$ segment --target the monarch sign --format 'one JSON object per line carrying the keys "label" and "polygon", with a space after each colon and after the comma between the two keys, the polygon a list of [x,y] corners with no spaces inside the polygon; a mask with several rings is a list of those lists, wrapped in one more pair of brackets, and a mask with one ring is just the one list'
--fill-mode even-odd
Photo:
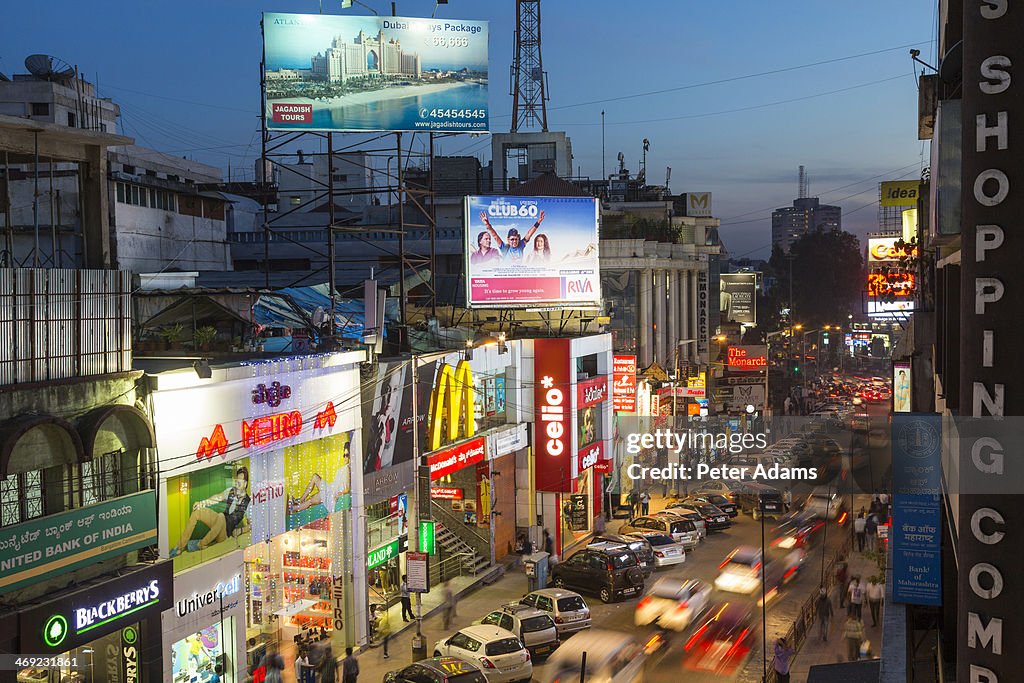
{"label": "the monarch sign", "polygon": [[447,364],[440,365],[430,403],[430,417],[427,428],[427,448],[432,451],[440,448],[443,442],[451,442],[460,437],[459,430],[460,422],[463,426],[463,437],[472,437],[475,433],[474,409],[475,401],[472,372],[468,361],[463,360],[454,368]]}

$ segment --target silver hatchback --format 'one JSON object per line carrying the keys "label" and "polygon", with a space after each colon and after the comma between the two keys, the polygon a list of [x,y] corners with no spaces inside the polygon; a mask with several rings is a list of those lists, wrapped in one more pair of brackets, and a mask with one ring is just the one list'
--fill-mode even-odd
{"label": "silver hatchback", "polygon": [[592,624],[591,613],[587,604],[581,595],[569,590],[554,588],[547,588],[534,591],[526,595],[518,602],[549,614],[555,623],[559,636],[590,628]]}

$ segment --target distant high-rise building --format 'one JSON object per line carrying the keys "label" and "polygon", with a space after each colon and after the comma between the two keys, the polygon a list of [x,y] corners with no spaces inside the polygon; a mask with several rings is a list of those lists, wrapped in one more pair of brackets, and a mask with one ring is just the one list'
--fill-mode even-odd
{"label": "distant high-rise building", "polygon": [[810,230],[841,230],[841,206],[821,205],[819,199],[805,197],[794,200],[793,206],[776,209],[772,214],[772,247],[778,246],[784,253],[788,253],[791,243]]}

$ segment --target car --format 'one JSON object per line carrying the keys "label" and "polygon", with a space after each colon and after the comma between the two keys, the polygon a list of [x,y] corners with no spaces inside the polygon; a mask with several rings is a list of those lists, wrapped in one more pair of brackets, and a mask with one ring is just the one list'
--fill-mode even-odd
{"label": "car", "polygon": [[657,532],[632,532],[630,536],[642,538],[652,546],[656,567],[663,567],[686,562],[686,554],[685,545],[677,542],[669,535]]}
{"label": "car", "polygon": [[447,656],[441,656],[425,659],[407,666],[397,671],[387,672],[384,676],[384,683],[488,683],[480,667],[473,663],[459,657]]}
{"label": "car", "polygon": [[548,656],[561,644],[556,625],[548,613],[520,603],[505,604],[501,609],[490,612],[481,619],[479,623],[498,626],[512,632],[518,636],[534,658]]}
{"label": "car", "polygon": [[767,563],[763,562],[760,548],[753,546],[739,546],[729,553],[719,567],[719,574],[715,581],[715,587],[725,592],[741,593],[751,595],[760,592],[763,588],[766,598],[770,600],[785,585],[794,579],[802,566],[807,554],[803,547],[770,554]]}
{"label": "car", "polygon": [[605,549],[596,550],[588,548],[579,551],[564,561],[557,564],[551,571],[551,579],[554,586],[558,588],[569,587],[598,594],[602,602],[609,603],[618,598],[639,595],[644,588],[644,573],[635,554],[624,546],[616,546]]}
{"label": "car", "polygon": [[684,666],[690,670],[710,672],[730,678],[743,667],[757,641],[757,620],[750,606],[732,602],[727,602],[712,606],[684,645]]}
{"label": "car", "polygon": [[682,543],[689,550],[696,547],[701,537],[698,529],[692,521],[680,517],[659,515],[634,518],[621,526],[619,530],[621,534],[629,534],[635,532],[655,532],[667,534],[676,541]]}
{"label": "car", "polygon": [[689,496],[692,500],[713,505],[720,509],[731,518],[737,517],[738,513],[737,507],[731,499],[723,495],[712,493],[699,493]]}
{"label": "car", "polygon": [[737,504],[740,510],[751,515],[757,521],[761,516],[779,518],[785,513],[785,507],[782,495],[777,489],[763,484],[751,482],[745,485],[738,495]]}
{"label": "car", "polygon": [[815,515],[821,519],[830,521],[834,520],[841,524],[845,522],[847,516],[846,499],[834,489],[817,488],[808,495],[803,504],[803,511]]}
{"label": "car", "polygon": [[682,507],[679,502],[670,504],[670,506],[654,515],[655,518],[673,517],[690,521],[695,527],[698,533],[699,540],[704,540],[707,535],[707,528],[703,517],[699,512]]}
{"label": "car", "polygon": [[803,510],[787,513],[772,532],[773,539],[770,544],[772,548],[789,549],[800,547],[807,547],[811,545],[820,531],[824,528],[824,521],[817,514]]}
{"label": "car", "polygon": [[603,533],[595,536],[588,546],[596,549],[605,548],[615,545],[625,545],[637,555],[646,577],[651,575],[656,564],[654,550],[642,537],[620,535],[620,534]]}
{"label": "car", "polygon": [[708,502],[694,498],[686,498],[680,504],[698,512],[702,517],[709,532],[721,531],[730,527],[732,523],[728,514],[723,510],[715,505]]}
{"label": "car", "polygon": [[[631,635],[612,631],[595,629],[574,637],[562,645],[549,659],[540,678],[540,683],[571,683],[583,679],[595,683],[641,683],[644,678],[644,670],[649,648],[638,642]],[[582,663],[584,652],[586,656],[585,670]]]}
{"label": "car", "polygon": [[692,493],[697,494],[712,493],[724,496],[735,502],[733,497],[735,492],[741,487],[742,482],[731,480],[708,480],[701,483]]}
{"label": "car", "polygon": [[515,634],[505,629],[491,625],[480,624],[467,627],[436,643],[433,652],[433,657],[451,656],[458,657],[479,665],[488,683],[509,683],[513,681],[528,681],[532,678],[533,668],[530,653]]}
{"label": "car", "polygon": [[648,593],[637,605],[634,621],[637,626],[644,626],[655,624],[661,628],[680,632],[684,630],[707,609],[712,595],[712,587],[706,583],[698,580],[670,578],[666,577],[657,580]]}
{"label": "car", "polygon": [[560,638],[582,630],[591,628],[592,623],[591,612],[583,596],[570,590],[551,588],[546,588],[533,591],[519,600],[520,604],[536,608],[549,614],[554,622]]}

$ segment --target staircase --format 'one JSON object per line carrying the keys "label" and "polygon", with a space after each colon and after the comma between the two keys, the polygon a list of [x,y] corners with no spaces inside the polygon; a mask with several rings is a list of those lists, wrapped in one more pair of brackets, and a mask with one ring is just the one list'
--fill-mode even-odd
{"label": "staircase", "polygon": [[449,557],[460,555],[464,558],[462,565],[464,570],[474,576],[490,566],[490,559],[483,557],[464,541],[458,537],[440,522],[435,521],[435,541],[443,550],[445,555]]}

